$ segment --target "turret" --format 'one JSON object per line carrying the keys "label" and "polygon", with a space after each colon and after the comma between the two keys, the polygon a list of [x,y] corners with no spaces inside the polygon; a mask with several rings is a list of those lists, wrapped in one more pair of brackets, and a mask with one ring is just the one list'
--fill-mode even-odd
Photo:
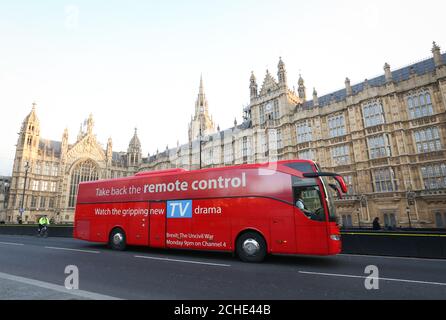
{"label": "turret", "polygon": [[256,80],[256,76],[255,78],[254,72],[251,73],[250,82],[250,96],[251,100],[252,100],[258,96],[258,86]]}
{"label": "turret", "polygon": [[111,164],[113,155],[113,148],[112,139],[111,137],[108,139],[106,151],[107,162],[110,164]]}
{"label": "turret", "polygon": [[306,101],[306,89],[304,84],[304,80],[301,75],[299,75],[298,88],[298,95],[301,100]]}
{"label": "turret", "polygon": [[132,138],[129,144],[127,155],[127,165],[130,167],[134,167],[140,164],[142,157],[141,144],[137,134],[137,128],[135,128],[134,136]]}
{"label": "turret", "polygon": [[437,42],[433,42],[433,46],[432,51],[434,58],[435,66],[438,68],[444,65],[444,64],[441,53],[441,48],[435,43]]}
{"label": "turret", "polygon": [[18,150],[23,150],[23,151],[27,150],[29,152],[37,152],[39,147],[40,137],[40,122],[37,117],[36,112],[36,103],[33,103],[31,112],[24,120],[22,126],[19,136],[18,143]]}
{"label": "turret", "polygon": [[390,65],[387,63],[385,63],[384,67],[386,83],[389,83],[393,81],[393,76],[392,74]]}
{"label": "turret", "polygon": [[314,87],[313,94],[313,106],[315,107],[319,106],[318,94],[315,88]]}
{"label": "turret", "polygon": [[287,83],[287,78],[285,66],[284,61],[283,63],[282,58],[279,59],[278,70],[278,74],[279,86],[282,87],[286,87]]}
{"label": "turret", "polygon": [[69,145],[69,135],[68,130],[69,129],[65,128],[62,138],[61,145],[61,155],[62,159],[64,159],[67,153]]}
{"label": "turret", "polygon": [[349,78],[347,77],[345,81],[346,92],[347,96],[351,96],[353,93],[352,87],[351,86],[351,82]]}

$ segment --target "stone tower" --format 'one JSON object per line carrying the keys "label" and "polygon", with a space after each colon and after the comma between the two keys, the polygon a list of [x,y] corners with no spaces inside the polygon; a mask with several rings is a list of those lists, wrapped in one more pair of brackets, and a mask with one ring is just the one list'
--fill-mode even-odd
{"label": "stone tower", "polygon": [[282,87],[286,87],[287,85],[287,78],[285,66],[284,61],[283,63],[282,58],[279,59],[278,68],[278,78],[279,86]]}
{"label": "stone tower", "polygon": [[301,75],[299,75],[298,86],[298,95],[301,100],[306,101],[306,88],[304,82],[304,80]]}
{"label": "stone tower", "polygon": [[[137,134],[137,128],[135,128],[134,136],[132,138],[129,144],[128,150],[127,153],[127,166],[130,167],[138,167],[142,160],[142,155],[141,144]],[[109,140],[108,149],[109,147],[110,153],[111,151],[112,146],[111,144],[111,140]]]}
{"label": "stone tower", "polygon": [[34,102],[30,113],[24,120],[19,135],[16,152],[16,160],[18,159],[27,160],[35,158],[38,152],[40,140],[40,123],[37,117],[36,112],[36,105]]}
{"label": "stone tower", "polygon": [[199,92],[195,106],[195,114],[192,119],[189,125],[189,140],[193,141],[198,139],[200,135],[200,130],[202,136],[210,135],[216,132],[214,123],[212,118],[209,113],[208,102],[205,95],[204,91],[203,80],[201,76],[200,83]]}

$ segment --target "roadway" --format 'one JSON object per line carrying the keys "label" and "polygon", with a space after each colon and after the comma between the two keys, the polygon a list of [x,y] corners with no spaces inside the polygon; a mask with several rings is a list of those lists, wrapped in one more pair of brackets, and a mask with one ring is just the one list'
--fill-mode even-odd
{"label": "roadway", "polygon": [[[238,300],[353,299],[446,299],[446,260],[438,260],[386,257],[345,255],[330,257],[270,256],[263,264],[248,264],[240,262],[230,254],[160,250],[145,248],[130,248],[124,252],[115,252],[105,246],[67,238],[40,238],[25,236],[12,236],[0,235],[0,299],[125,299],[190,300]],[[66,278],[65,269],[68,265],[75,265],[79,271],[79,290],[66,290],[64,286]],[[365,268],[371,265],[378,267],[379,273],[378,280],[379,290],[367,290]]]}

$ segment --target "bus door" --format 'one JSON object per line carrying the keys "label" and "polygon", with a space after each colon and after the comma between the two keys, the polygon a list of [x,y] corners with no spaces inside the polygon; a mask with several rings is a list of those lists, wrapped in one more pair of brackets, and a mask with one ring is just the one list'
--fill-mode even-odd
{"label": "bus door", "polygon": [[147,246],[149,243],[148,233],[149,227],[149,218],[148,212],[149,204],[142,202],[138,203],[130,203],[122,205],[122,214],[125,215],[128,225],[127,242],[132,245],[136,245]]}
{"label": "bus door", "polygon": [[156,248],[165,248],[166,246],[166,202],[150,202],[149,209],[150,222],[149,229],[149,246]]}
{"label": "bus door", "polygon": [[292,182],[296,228],[296,234],[297,252],[303,254],[323,255],[328,254],[328,231],[327,216],[320,187],[315,178],[300,178],[293,176]]}

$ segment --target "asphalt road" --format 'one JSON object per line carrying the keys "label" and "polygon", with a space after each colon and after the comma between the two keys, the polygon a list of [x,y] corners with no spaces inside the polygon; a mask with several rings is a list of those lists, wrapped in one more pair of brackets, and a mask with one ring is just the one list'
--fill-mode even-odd
{"label": "asphalt road", "polygon": [[[0,235],[0,299],[121,299],[240,300],[352,299],[446,299],[446,260],[439,260],[343,255],[331,257],[273,256],[261,264],[242,263],[230,254],[158,250],[146,248],[131,248],[124,252],[115,252],[105,246],[66,238],[52,238],[44,239],[33,237]],[[70,265],[77,266],[79,273],[79,290],[65,290],[66,267]],[[373,279],[368,278],[365,269],[369,266],[377,266],[379,274],[372,274]],[[366,289],[366,283],[375,285],[375,289]]]}

